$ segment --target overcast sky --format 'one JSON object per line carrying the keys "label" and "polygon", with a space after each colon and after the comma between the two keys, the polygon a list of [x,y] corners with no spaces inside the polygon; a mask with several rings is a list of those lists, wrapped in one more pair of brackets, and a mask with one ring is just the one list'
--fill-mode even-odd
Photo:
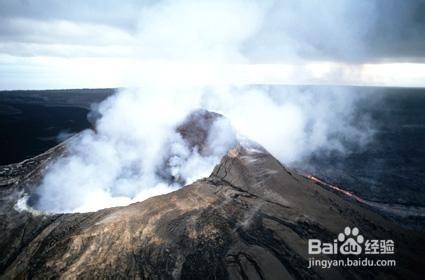
{"label": "overcast sky", "polygon": [[[0,0],[0,89],[7,89],[105,87],[134,85],[141,79],[168,71],[171,76],[190,80],[195,72],[199,81],[213,75],[215,80],[236,75],[235,79],[249,82],[250,77],[257,76],[258,82],[313,83],[384,84],[406,86],[425,86],[425,80],[425,30],[425,1],[379,0],[243,1],[151,1],[129,0],[125,1],[45,0]],[[248,69],[243,68],[227,68],[223,65],[247,65]],[[215,64],[213,74],[205,65]],[[203,65],[201,71],[193,68],[193,64]],[[252,66],[260,64],[259,69]]]}

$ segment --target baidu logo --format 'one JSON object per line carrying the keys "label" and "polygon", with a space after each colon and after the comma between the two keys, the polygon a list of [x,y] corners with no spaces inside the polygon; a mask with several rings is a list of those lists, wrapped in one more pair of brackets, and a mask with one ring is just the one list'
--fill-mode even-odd
{"label": "baidu logo", "polygon": [[366,240],[357,227],[350,228],[349,226],[345,227],[343,232],[339,233],[336,239],[333,240],[333,242],[323,242],[318,239],[308,239],[308,253],[313,255],[322,254],[328,255],[335,254],[348,255],[373,254],[394,254],[394,240]]}
{"label": "baidu logo", "polygon": [[[323,242],[319,239],[308,239],[308,253],[313,256],[309,257],[308,264],[308,268],[316,267],[327,268],[338,266],[396,266],[396,259],[391,259],[391,255],[394,254],[394,241],[390,239],[386,240],[371,239],[367,239],[362,235],[357,227],[350,227],[346,226],[342,232],[338,234],[332,242]],[[371,258],[369,257],[374,254],[379,254],[381,258]],[[339,255],[342,257],[331,257],[328,255]],[[321,255],[322,257],[316,256],[317,255]]]}

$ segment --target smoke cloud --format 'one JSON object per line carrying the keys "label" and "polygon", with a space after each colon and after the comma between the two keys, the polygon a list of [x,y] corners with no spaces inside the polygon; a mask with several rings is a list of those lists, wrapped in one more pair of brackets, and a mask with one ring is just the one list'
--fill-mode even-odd
{"label": "smoke cloud", "polygon": [[[97,109],[101,116],[97,122],[95,131],[89,130],[83,132],[68,144],[68,155],[59,159],[51,165],[36,193],[39,197],[35,206],[36,209],[52,212],[85,212],[113,206],[124,205],[175,190],[184,184],[209,175],[213,168],[229,148],[233,147],[239,139],[247,138],[261,144],[284,163],[289,165],[318,150],[347,152],[346,147],[354,143],[360,145],[367,143],[370,132],[364,125],[368,122],[352,123],[354,106],[358,99],[348,92],[341,89],[319,93],[315,91],[297,89],[251,86],[238,87],[202,88],[183,87],[179,89],[174,87],[127,89],[103,102]],[[176,131],[176,127],[182,123],[189,114],[200,108],[221,113],[226,119],[216,120],[210,130],[207,142],[207,154],[191,148]],[[171,182],[160,174],[166,168],[163,161],[168,161],[168,167],[173,178],[179,178],[178,182]]]}
{"label": "smoke cloud", "polygon": [[[100,116],[95,125],[95,130],[86,130],[69,142],[67,154],[51,164],[36,191],[37,198],[33,208],[50,212],[85,212],[113,206],[124,205],[175,190],[185,184],[208,175],[224,154],[241,139],[247,138],[261,144],[282,162],[289,165],[317,151],[326,152],[334,151],[349,152],[348,147],[365,145],[371,135],[367,120],[354,118],[355,106],[361,97],[355,96],[346,89],[337,88],[318,91],[312,88],[297,88],[242,85],[185,85],[168,83],[170,76],[158,74],[153,80],[138,76],[133,72],[132,82],[143,86],[123,90],[100,104],[96,110]],[[140,57],[154,61],[201,63],[250,63],[253,58],[267,54],[267,58],[279,57],[282,51],[294,58],[302,60],[302,55],[297,51],[300,46],[310,49],[311,43],[298,38],[297,43],[287,39],[294,31],[285,31],[286,37],[280,36],[275,27],[276,23],[268,18],[277,9],[272,1],[162,1],[144,8],[140,17],[137,37],[140,43],[136,49]],[[176,130],[190,114],[200,108],[223,115],[224,119],[218,118],[209,129],[205,152],[198,147],[191,147]],[[267,52],[268,40],[274,36],[278,39],[285,38],[283,49],[273,47]],[[349,37],[352,43],[359,38],[357,33],[351,37],[345,33],[341,41]],[[345,8],[341,3],[337,11]],[[168,176],[163,175],[165,168]]]}

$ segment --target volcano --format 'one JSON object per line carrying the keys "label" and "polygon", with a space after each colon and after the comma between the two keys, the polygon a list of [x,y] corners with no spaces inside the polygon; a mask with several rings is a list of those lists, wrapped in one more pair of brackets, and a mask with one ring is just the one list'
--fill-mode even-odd
{"label": "volcano", "polygon": [[[67,153],[65,142],[34,158],[15,164],[0,167],[0,272],[2,279],[92,278],[177,279],[405,279],[422,279],[424,271],[425,262],[422,256],[425,248],[425,236],[402,227],[382,216],[371,208],[340,192],[336,192],[284,166],[271,154],[258,144],[247,141],[233,146],[216,166],[210,175],[168,194],[153,197],[127,206],[104,209],[89,213],[55,214],[42,213],[31,209],[21,211],[17,206],[24,193],[31,194],[51,162]],[[396,267],[361,267],[335,266],[331,268],[309,267],[309,260],[312,256],[308,250],[309,240],[314,239],[332,243],[346,227],[357,228],[363,239],[392,240],[395,245],[394,255],[370,255],[370,259],[395,258],[397,262]],[[205,111],[199,111],[189,116],[177,130],[193,148],[206,153],[205,147],[209,126],[222,115]],[[335,260],[341,257],[337,255],[314,255],[327,260]]]}

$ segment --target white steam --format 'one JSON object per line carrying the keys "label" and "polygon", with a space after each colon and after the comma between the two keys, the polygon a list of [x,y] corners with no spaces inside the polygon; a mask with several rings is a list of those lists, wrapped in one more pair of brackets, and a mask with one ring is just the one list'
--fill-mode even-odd
{"label": "white steam", "polygon": [[[262,145],[280,160],[288,164],[301,159],[315,151],[345,151],[348,143],[366,143],[369,133],[365,126],[354,123],[354,108],[358,99],[351,94],[338,90],[323,93],[285,88],[274,89],[257,86],[191,86],[167,84],[172,78],[159,72],[148,79],[137,72],[131,73],[131,84],[142,84],[142,87],[124,90],[100,104],[98,109],[101,117],[97,122],[95,131],[86,130],[70,142],[67,155],[51,165],[36,192],[37,198],[34,206],[40,210],[55,212],[82,212],[131,203],[174,190],[181,185],[160,176],[166,160],[172,178],[178,178],[180,182],[189,182],[208,175],[228,149],[234,145],[240,136],[246,137]],[[185,63],[250,63],[251,57],[280,57],[279,49],[292,56],[303,41],[298,35],[296,44],[292,45],[287,30],[276,28],[276,1],[221,1],[162,1],[145,7],[141,13],[137,37],[140,42],[136,51],[140,57],[153,65],[158,61]],[[227,120],[216,121],[209,132],[206,154],[188,146],[176,131],[176,127],[183,122],[188,115],[199,108],[221,113]],[[270,54],[265,45],[274,36],[284,44],[278,49],[275,43]],[[285,36],[278,35],[278,30],[284,30]],[[260,41],[255,41],[257,34]],[[274,15],[273,21],[268,17]]]}
{"label": "white steam", "polygon": [[170,95],[170,89],[145,89],[141,92],[134,90],[125,90],[101,103],[98,110],[102,116],[96,124],[96,132],[87,129],[68,145],[68,155],[56,161],[49,169],[37,191],[39,198],[35,208],[47,211],[60,212],[85,212],[118,205],[125,205],[135,201],[143,200],[151,196],[169,192],[176,189],[178,185],[169,183],[158,175],[158,168],[162,168],[165,158],[170,156],[171,175],[180,176],[187,182],[209,174],[212,167],[235,141],[234,134],[230,133],[225,121],[216,121],[211,133],[215,137],[208,141],[210,153],[206,156],[202,156],[195,150],[190,150],[175,129],[191,111],[199,108],[200,95],[174,90]]}
{"label": "white steam", "polygon": [[[39,196],[36,209],[53,212],[85,212],[113,206],[124,205],[175,190],[181,185],[169,182],[157,173],[164,168],[164,159],[168,158],[171,175],[187,183],[208,175],[228,149],[236,144],[235,130],[239,136],[246,137],[262,145],[283,162],[289,164],[304,157],[317,150],[336,150],[344,152],[347,138],[354,142],[366,142],[369,135],[368,130],[360,130],[358,125],[351,124],[355,99],[349,94],[340,91],[317,94],[313,92],[284,88],[274,92],[263,87],[221,88],[195,89],[191,88],[148,88],[125,90],[101,103],[98,110],[102,116],[97,122],[96,131],[86,130],[70,143],[68,155],[56,161],[49,169],[37,191]],[[192,111],[202,108],[223,114],[230,121],[222,120],[216,121],[209,132],[207,156],[189,147],[175,129]]]}

